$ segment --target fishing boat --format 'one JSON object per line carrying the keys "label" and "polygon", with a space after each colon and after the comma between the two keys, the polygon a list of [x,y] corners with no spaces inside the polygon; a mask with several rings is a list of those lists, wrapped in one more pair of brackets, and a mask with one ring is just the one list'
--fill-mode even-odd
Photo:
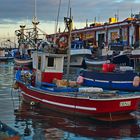
{"label": "fishing boat", "polygon": [[[40,39],[39,38],[39,31],[41,31],[42,33],[42,30],[38,29],[37,24],[38,26],[39,22],[36,16],[36,14],[35,14],[32,21],[33,28],[26,28],[25,29],[26,25],[20,25],[20,29],[15,31],[15,33],[18,38],[18,42],[19,44],[17,54],[16,54],[14,59],[15,65],[15,69],[32,69],[32,51],[36,50],[37,48],[38,50],[38,45],[37,47],[38,41],[42,40]],[[45,35],[47,34],[43,32],[43,34],[44,35]],[[41,33],[40,35],[42,35]]]}
{"label": "fishing boat", "polygon": [[[43,32],[43,34],[39,34],[39,30],[41,32],[43,31],[41,30],[36,26],[39,24],[39,21],[38,21],[36,16],[34,16],[32,21],[33,27],[34,28],[24,28],[27,26],[23,25],[20,25],[20,29],[15,31],[16,34],[18,38],[18,44],[19,42],[18,51],[17,50],[16,54],[14,58],[15,65],[15,69],[32,69],[32,52],[37,49],[39,50],[40,44],[43,46],[45,44],[43,44],[44,42],[40,36],[44,36],[45,35],[46,37],[46,33]],[[26,30],[26,34],[25,32]]]}
{"label": "fishing boat", "polygon": [[[70,54],[70,66],[73,67],[82,67],[83,61],[86,58],[91,57],[92,53],[90,48],[86,47],[85,46],[85,45],[84,41],[83,41],[78,38],[74,39],[76,40],[71,41]],[[60,35],[56,42],[57,45],[59,50],[58,51],[62,53],[67,53],[68,38],[68,34],[64,33]],[[67,57],[65,57],[64,64],[64,66],[67,66],[67,61],[68,63]]]}
{"label": "fishing boat", "polygon": [[20,25],[20,30],[16,30],[15,32],[18,38],[18,49],[15,54],[14,61],[15,65],[15,69],[22,69],[20,68],[24,69],[22,68],[26,69],[30,68],[32,64],[31,51],[31,45],[34,45],[35,46],[34,42],[30,39],[30,36],[25,35],[24,31],[29,29],[25,29],[26,26],[24,25]]}
{"label": "fishing boat", "polygon": [[81,72],[81,76],[82,76],[84,80],[83,81],[83,85],[86,86],[93,86],[100,87],[104,89],[113,90],[131,91],[140,91],[140,84],[139,77],[139,73],[134,70],[133,67],[128,66],[124,66],[116,67],[116,65],[114,64],[106,63],[102,65],[102,70],[99,71],[91,70],[92,69],[88,70],[89,69],[83,70]]}
{"label": "fishing boat", "polygon": [[[90,87],[84,87],[80,85],[82,79],[77,79],[77,82],[69,80],[69,68],[67,71],[66,75],[67,79],[63,79],[63,70],[64,60],[65,54],[53,53],[46,52],[42,51],[37,51],[33,53],[33,72],[26,71],[22,70],[17,71],[16,76],[16,82],[17,88],[20,88],[21,92],[20,92],[22,96],[24,101],[31,104],[38,104],[43,107],[44,107],[61,112],[67,113],[73,115],[78,115],[105,121],[113,121],[124,120],[128,119],[128,115],[129,113],[137,110],[140,97],[139,95],[134,95],[134,94],[122,96],[113,92],[103,92],[102,88]],[[71,19],[67,17],[67,25],[71,26]],[[68,52],[68,58],[70,55]]]}
{"label": "fishing boat", "polygon": [[92,68],[88,69],[82,70],[81,75],[83,76],[84,80],[83,85],[88,86],[93,86],[100,87],[104,89],[112,90],[116,90],[135,91],[140,91],[140,84],[139,75],[140,77],[139,71],[140,73],[139,64],[140,62],[138,50],[134,50],[131,52],[122,52],[122,53],[111,58],[110,61],[107,61],[100,64],[100,69],[96,70],[94,68],[92,64]]}

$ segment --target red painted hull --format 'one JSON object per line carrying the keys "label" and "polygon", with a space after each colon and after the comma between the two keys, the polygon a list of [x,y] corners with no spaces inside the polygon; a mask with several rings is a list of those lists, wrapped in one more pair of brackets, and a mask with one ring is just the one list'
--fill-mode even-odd
{"label": "red painted hull", "polygon": [[[53,109],[68,113],[81,115],[90,117],[102,120],[108,120],[107,116],[111,122],[113,118],[111,117],[115,116],[114,121],[118,119],[119,121],[123,117],[122,114],[129,114],[130,112],[135,111],[139,108],[138,107],[139,97],[136,96],[123,98],[112,98],[100,99],[96,99],[85,97],[79,97],[69,96],[68,93],[64,95],[56,93],[46,92],[47,91],[37,89],[32,87],[28,87],[24,85],[25,84],[19,82],[18,84],[20,88],[22,91],[22,93],[24,100],[29,102],[33,101],[38,103],[43,104],[43,106]],[[128,105],[124,103],[126,103],[131,103]],[[126,115],[124,119],[127,119]],[[119,118],[115,117],[118,116]]]}

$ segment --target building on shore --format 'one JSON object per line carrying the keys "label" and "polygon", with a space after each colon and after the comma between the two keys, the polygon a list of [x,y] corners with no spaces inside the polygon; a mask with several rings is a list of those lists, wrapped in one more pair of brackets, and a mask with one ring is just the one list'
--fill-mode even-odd
{"label": "building on shore", "polygon": [[[96,22],[90,25],[89,27],[87,26],[83,28],[79,29],[73,29],[72,32],[72,39],[79,38],[84,41],[87,46],[96,46],[96,47],[101,49],[105,48],[106,49],[110,49],[110,46],[114,46],[119,47],[122,49],[125,47],[135,47],[133,48],[139,47],[140,43],[140,13],[135,15],[134,15],[121,21],[118,21],[118,19],[113,17],[114,18],[109,18],[108,22],[102,23],[98,23]],[[62,34],[62,33],[58,33],[56,34],[52,34],[46,37],[50,40],[54,40],[54,37],[59,37],[60,34]],[[64,32],[63,34],[67,34],[67,32]]]}

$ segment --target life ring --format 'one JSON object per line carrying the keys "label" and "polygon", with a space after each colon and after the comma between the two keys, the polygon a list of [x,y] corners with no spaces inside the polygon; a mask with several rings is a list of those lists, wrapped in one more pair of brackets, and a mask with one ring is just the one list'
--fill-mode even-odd
{"label": "life ring", "polygon": [[134,87],[138,87],[140,83],[140,77],[139,76],[135,76],[133,80],[133,85]]}
{"label": "life ring", "polygon": [[68,35],[64,34],[60,35],[60,36],[57,40],[56,42],[58,46],[58,49],[62,51],[66,50],[68,47]]}

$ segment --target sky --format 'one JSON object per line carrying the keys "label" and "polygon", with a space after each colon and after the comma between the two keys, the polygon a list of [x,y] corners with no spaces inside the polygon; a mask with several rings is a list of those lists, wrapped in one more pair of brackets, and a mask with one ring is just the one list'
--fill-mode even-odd
{"label": "sky", "polygon": [[0,8],[0,39],[3,39],[9,37],[14,38],[15,36],[15,30],[19,29],[20,24],[21,25],[26,25],[26,27],[28,27],[32,26],[31,21],[32,23],[32,18],[36,15],[40,23],[38,27],[46,33],[49,34],[55,33],[56,21],[56,20],[58,16],[58,12],[59,2],[61,1],[60,11],[58,20],[59,22],[58,27],[60,27],[62,32],[64,26],[63,19],[67,16],[68,10],[69,1],[70,1],[71,13],[72,16],[74,21],[74,27],[78,29],[79,28],[83,28],[86,24],[86,19],[90,25],[96,18],[97,23],[98,22],[107,22],[109,18],[110,17],[114,17],[116,13],[117,14],[119,18],[120,21],[128,17],[130,17],[131,13],[136,14],[140,13],[140,0],[0,0],[1,1]]}

